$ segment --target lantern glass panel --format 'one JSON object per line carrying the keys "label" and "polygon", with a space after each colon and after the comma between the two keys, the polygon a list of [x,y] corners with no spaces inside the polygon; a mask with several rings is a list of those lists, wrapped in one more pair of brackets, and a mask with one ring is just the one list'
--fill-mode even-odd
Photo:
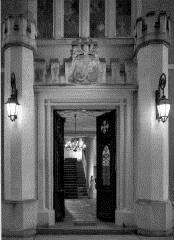
{"label": "lantern glass panel", "polygon": [[10,117],[13,122],[15,118],[16,118],[18,110],[18,104],[11,102],[9,103],[7,103],[7,108],[8,116]]}
{"label": "lantern glass panel", "polygon": [[159,115],[159,118],[162,119],[163,122],[167,119],[169,114],[170,108],[170,104],[168,103],[161,103],[163,104],[159,104],[157,107]]}

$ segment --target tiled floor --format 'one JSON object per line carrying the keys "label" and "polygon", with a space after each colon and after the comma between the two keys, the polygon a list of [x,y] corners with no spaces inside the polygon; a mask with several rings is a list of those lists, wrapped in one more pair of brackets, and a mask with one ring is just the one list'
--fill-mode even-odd
{"label": "tiled floor", "polygon": [[65,211],[66,218],[65,216],[65,221],[70,220],[74,222],[96,222],[96,199],[90,199],[84,198],[86,199],[66,199],[65,202],[65,206],[66,212]]}

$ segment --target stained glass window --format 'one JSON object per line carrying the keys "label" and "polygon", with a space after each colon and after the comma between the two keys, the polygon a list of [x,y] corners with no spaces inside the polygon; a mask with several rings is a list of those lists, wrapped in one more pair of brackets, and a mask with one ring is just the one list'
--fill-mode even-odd
{"label": "stained glass window", "polygon": [[38,39],[39,38],[44,38],[48,39],[53,38],[53,0],[38,0],[38,4],[37,19]]}
{"label": "stained glass window", "polygon": [[64,3],[64,37],[67,38],[75,38],[79,37],[79,0],[65,0]]}
{"label": "stained glass window", "polygon": [[90,37],[100,38],[105,36],[105,0],[91,0],[90,3]]}
{"label": "stained glass window", "polygon": [[131,30],[131,0],[117,0],[116,3],[116,30],[117,36],[130,36]]}
{"label": "stained glass window", "polygon": [[102,167],[103,171],[102,169],[103,175],[103,185],[106,186],[110,185],[110,151],[108,146],[106,145],[103,150],[102,155]]}

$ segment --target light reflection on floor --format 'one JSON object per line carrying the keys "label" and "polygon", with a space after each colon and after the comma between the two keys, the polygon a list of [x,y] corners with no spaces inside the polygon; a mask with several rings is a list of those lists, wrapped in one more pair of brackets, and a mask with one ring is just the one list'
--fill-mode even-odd
{"label": "light reflection on floor", "polygon": [[75,223],[79,222],[83,222],[95,223],[96,221],[96,199],[90,199],[84,198],[86,199],[66,199],[65,202],[65,221],[72,221]]}

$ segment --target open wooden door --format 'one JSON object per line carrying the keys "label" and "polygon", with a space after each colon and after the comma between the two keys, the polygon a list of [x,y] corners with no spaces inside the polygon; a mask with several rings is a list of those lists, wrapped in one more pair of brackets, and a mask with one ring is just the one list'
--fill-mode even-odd
{"label": "open wooden door", "polygon": [[97,176],[96,180],[97,196],[97,218],[104,221],[113,222],[115,221],[116,196],[116,172],[115,168],[116,152],[116,110],[109,112],[97,117]]}
{"label": "open wooden door", "polygon": [[53,166],[54,172],[53,170],[54,188],[53,205],[55,212],[55,222],[62,221],[65,215],[64,198],[64,125],[65,119],[60,116],[56,110],[55,110],[53,114],[54,114],[54,121],[53,126],[54,132],[53,137],[54,135],[54,145]]}

